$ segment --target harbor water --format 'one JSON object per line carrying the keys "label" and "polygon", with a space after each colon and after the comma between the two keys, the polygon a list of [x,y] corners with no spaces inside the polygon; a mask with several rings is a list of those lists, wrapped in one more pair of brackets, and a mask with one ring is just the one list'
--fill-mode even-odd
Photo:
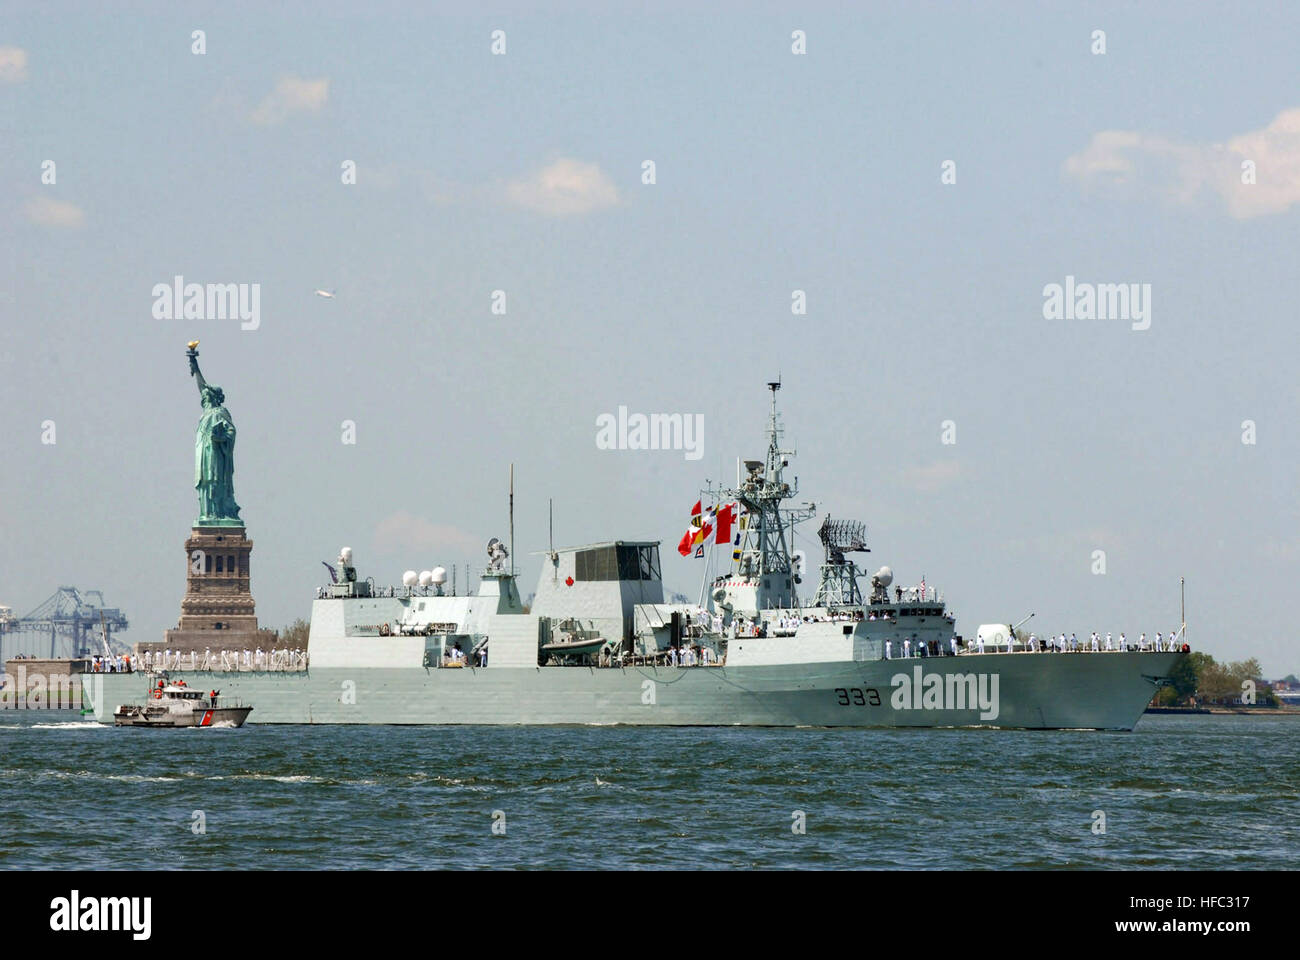
{"label": "harbor water", "polygon": [[0,712],[0,869],[693,868],[1292,869],[1300,840],[1300,717],[1146,716],[1132,734],[1058,731],[567,727],[250,726],[236,730],[143,731],[102,726],[65,710]]}

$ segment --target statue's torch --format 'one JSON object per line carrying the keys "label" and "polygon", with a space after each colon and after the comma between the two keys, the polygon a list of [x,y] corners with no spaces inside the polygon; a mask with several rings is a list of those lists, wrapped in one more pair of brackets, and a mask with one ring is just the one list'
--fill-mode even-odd
{"label": "statue's torch", "polygon": [[195,375],[197,371],[197,361],[198,353],[197,348],[199,340],[191,341],[187,344],[187,356],[189,361],[191,377]]}

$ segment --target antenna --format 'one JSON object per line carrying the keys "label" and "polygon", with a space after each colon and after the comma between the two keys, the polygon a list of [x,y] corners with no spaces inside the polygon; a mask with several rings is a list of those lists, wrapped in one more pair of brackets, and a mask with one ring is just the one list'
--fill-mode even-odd
{"label": "antenna", "polygon": [[1183,641],[1186,642],[1186,636],[1185,629],[1186,625],[1185,610],[1185,582],[1184,578],[1180,576],[1180,619],[1182,627]]}
{"label": "antenna", "polygon": [[514,496],[513,487],[514,467],[513,462],[510,466],[509,495],[509,519],[511,563],[510,570],[511,576],[514,576],[514,550],[515,546],[514,539],[514,525],[513,510]]}
{"label": "antenna", "polygon": [[553,580],[558,579],[558,555],[554,550],[553,527],[553,498],[548,498],[548,533],[549,547],[548,556],[553,568]]}
{"label": "antenna", "polygon": [[108,631],[104,613],[102,607],[99,612],[100,613],[101,635],[101,642],[105,651],[105,655],[110,659],[114,656],[108,639]]}
{"label": "antenna", "polygon": [[844,564],[844,554],[852,552],[870,552],[865,543],[866,536],[865,525],[859,521],[839,520],[832,520],[829,513],[818,531],[818,535],[824,547],[827,563]]}

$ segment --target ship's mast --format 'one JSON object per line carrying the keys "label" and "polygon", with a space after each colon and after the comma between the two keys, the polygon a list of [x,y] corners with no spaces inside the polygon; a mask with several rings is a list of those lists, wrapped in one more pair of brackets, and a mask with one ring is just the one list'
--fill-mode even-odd
{"label": "ship's mast", "polygon": [[[768,446],[764,461],[745,461],[747,475],[735,488],[721,491],[724,498],[736,500],[744,510],[745,527],[742,537],[739,577],[755,585],[752,609],[798,606],[797,590],[786,523],[792,532],[794,524],[813,516],[813,506],[790,509],[782,507],[782,501],[794,498],[798,493],[797,477],[792,484],[784,480],[783,473],[795,451],[782,448],[781,439],[783,432],[776,402],[780,380],[766,384],[771,393],[771,408],[768,424]],[[735,604],[740,609],[751,608],[751,603]]]}

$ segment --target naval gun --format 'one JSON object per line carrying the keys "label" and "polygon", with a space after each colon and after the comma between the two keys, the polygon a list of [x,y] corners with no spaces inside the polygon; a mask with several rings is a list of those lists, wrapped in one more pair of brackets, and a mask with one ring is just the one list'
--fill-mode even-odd
{"label": "naval gun", "polygon": [[1008,653],[1019,637],[1017,629],[1036,615],[1031,613],[1014,624],[1003,623],[981,624],[977,632],[977,640],[989,645],[996,646],[1008,645]]}
{"label": "naval gun", "polygon": [[371,597],[374,593],[372,579],[360,580],[353,562],[353,554],[350,547],[344,546],[340,550],[337,560],[338,568],[337,576],[330,564],[325,564],[334,582],[326,586],[326,595],[333,597]]}
{"label": "naval gun", "polygon": [[501,573],[504,569],[505,561],[509,556],[509,552],[499,538],[492,537],[487,545],[487,552],[489,559],[489,571],[493,573]]}

